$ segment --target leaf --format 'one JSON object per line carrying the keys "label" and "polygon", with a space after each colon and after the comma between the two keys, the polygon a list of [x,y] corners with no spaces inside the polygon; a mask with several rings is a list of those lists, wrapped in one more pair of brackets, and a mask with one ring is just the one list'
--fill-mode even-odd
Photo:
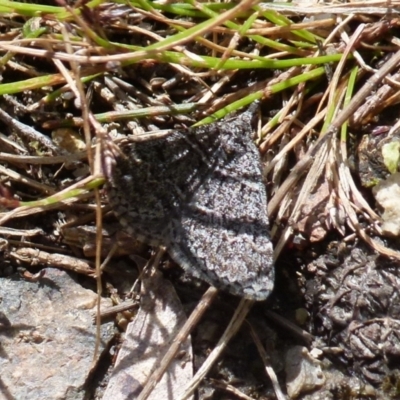
{"label": "leaf", "polygon": [[[161,361],[180,329],[186,321],[186,317],[173,287],[168,281],[164,280],[160,272],[153,270],[150,276],[144,278],[142,282],[142,289],[141,306],[135,319],[129,325],[105,394],[102,400],[123,400],[137,398],[145,385],[148,378]],[[148,398],[154,400],[162,399],[179,398],[193,374],[193,357],[190,336],[181,344],[180,351],[181,357],[174,358],[162,378]]]}

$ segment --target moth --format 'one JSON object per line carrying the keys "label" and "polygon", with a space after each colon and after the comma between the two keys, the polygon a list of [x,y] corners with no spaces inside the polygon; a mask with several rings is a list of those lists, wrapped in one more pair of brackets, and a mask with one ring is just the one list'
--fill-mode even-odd
{"label": "moth", "polygon": [[220,289],[241,297],[258,301],[265,300],[272,291],[274,279],[273,250],[270,238],[266,191],[262,176],[260,154],[252,139],[252,125],[256,104],[243,113],[208,125],[176,131],[166,137],[144,142],[129,142],[118,149],[104,151],[103,156],[106,166],[108,200],[119,221],[127,232],[141,241],[153,246],[165,246],[173,259],[190,274]]}

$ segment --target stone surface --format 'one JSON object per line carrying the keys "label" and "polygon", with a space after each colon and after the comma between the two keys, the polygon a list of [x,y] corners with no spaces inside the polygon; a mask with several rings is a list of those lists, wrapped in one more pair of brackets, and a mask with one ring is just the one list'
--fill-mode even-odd
{"label": "stone surface", "polygon": [[269,223],[266,210],[267,204],[265,185],[262,177],[260,155],[252,139],[252,121],[257,103],[246,112],[220,122],[176,132],[169,136],[152,141],[129,143],[121,149],[110,146],[104,146],[104,169],[108,177],[108,195],[111,206],[126,231],[139,240],[155,246],[161,245],[166,246],[172,258],[191,274],[235,295],[255,300],[264,300],[272,291],[274,278],[272,245],[269,234]]}
{"label": "stone surface", "polygon": [[386,179],[379,182],[372,190],[376,200],[384,211],[382,215],[382,231],[385,236],[394,237],[398,237],[400,234],[400,208],[398,199],[400,195],[400,173],[397,172]]}
{"label": "stone surface", "polygon": [[309,392],[318,388],[322,387],[325,382],[325,377],[322,371],[321,366],[319,361],[312,357],[306,348],[302,346],[294,346],[287,351],[285,363],[286,383],[287,391],[289,398],[293,399],[299,397],[301,394]]}
{"label": "stone surface", "polygon": [[[0,338],[1,342],[0,365],[0,399],[36,400],[51,399],[83,399],[85,395],[84,386],[92,366],[96,337],[96,327],[92,320],[95,312],[96,294],[78,284],[64,271],[49,268],[45,270],[45,276],[37,282],[23,280],[17,275],[0,279]],[[101,335],[100,353],[113,336],[113,322],[101,326]],[[103,305],[111,305],[107,299]]]}

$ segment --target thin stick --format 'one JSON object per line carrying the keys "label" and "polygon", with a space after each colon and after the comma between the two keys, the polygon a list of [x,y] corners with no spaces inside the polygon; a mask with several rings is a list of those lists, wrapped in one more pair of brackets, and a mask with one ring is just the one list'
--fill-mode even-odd
{"label": "thin stick", "polygon": [[255,343],[264,365],[266,372],[270,379],[272,383],[276,396],[277,400],[287,400],[281,389],[276,375],[270,363],[269,358],[258,336],[250,324],[250,330],[252,338]]}
{"label": "thin stick", "polygon": [[137,400],[146,400],[154,388],[162,377],[168,366],[177,353],[182,342],[184,342],[191,331],[196,325],[205,312],[212,303],[219,290],[214,287],[210,287],[205,293],[200,301],[174,340],[169,349],[161,361],[159,366],[149,377],[145,386],[139,396]]}
{"label": "thin stick", "polygon": [[15,119],[6,112],[0,108],[0,117],[1,121],[5,123],[9,127],[17,132],[19,136],[29,141],[37,141],[43,146],[54,154],[59,155],[57,154],[63,153],[63,150],[57,147],[52,141],[49,137],[36,130],[32,127],[21,122]]}
{"label": "thin stick", "polygon": [[186,399],[191,395],[208,372],[212,367],[227,345],[230,339],[234,336],[241,326],[244,320],[254,303],[254,301],[242,299],[237,308],[227,328],[216,346],[201,367],[197,372],[190,383],[185,389],[185,391],[180,400]]}

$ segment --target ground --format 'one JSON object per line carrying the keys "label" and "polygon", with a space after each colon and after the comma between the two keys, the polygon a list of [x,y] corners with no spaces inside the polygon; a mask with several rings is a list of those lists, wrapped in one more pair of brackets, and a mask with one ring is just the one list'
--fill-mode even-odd
{"label": "ground", "polygon": [[[204,371],[205,377],[196,381],[196,397],[203,399],[243,398],[360,399],[399,398],[398,287],[398,221],[397,200],[399,148],[397,136],[398,20],[385,3],[303,4],[211,3],[84,3],[10,4],[0,1],[1,103],[0,118],[1,229],[0,324],[2,373],[0,398],[116,398],[116,390],[122,398],[145,396],[147,378],[158,362],[177,344],[166,372],[153,396],[178,398],[192,380],[192,371]],[[212,123],[228,115],[238,115],[256,101],[258,105],[253,129],[268,200],[259,206],[268,212],[276,260],[274,290],[266,301],[254,302],[210,289],[208,284],[184,272],[165,249],[147,245],[123,230],[108,201],[104,150],[112,140],[119,149],[129,141],[160,140],[177,131],[185,133],[195,122]],[[191,334],[187,339],[180,330],[193,313],[200,321],[189,321]],[[218,348],[225,349],[207,369],[204,363]],[[95,267],[106,260],[100,285]],[[96,295],[101,286],[101,314],[96,307]],[[102,328],[96,331],[96,313]],[[231,317],[239,324],[230,326]],[[127,374],[133,365],[141,366]]]}

